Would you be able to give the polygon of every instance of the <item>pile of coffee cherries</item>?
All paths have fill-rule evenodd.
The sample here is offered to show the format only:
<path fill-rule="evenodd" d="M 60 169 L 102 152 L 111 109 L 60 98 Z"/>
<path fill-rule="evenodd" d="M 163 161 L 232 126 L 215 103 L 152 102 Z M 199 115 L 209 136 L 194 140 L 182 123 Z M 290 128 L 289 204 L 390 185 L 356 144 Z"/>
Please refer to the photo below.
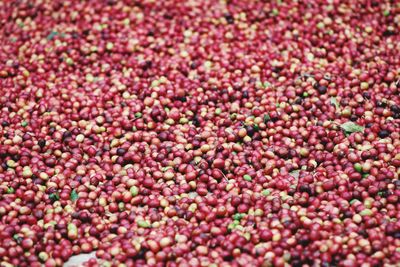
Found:
<path fill-rule="evenodd" d="M 82 264 L 86 266 L 278 266 L 394 266 L 400 262 L 400 4 L 396 1 L 360 0 L 267 1 L 249 0 L 7 0 L 0 3 L 0 265 L 8 267 L 63 266 L 72 256 L 95 252 L 96 257 Z"/>

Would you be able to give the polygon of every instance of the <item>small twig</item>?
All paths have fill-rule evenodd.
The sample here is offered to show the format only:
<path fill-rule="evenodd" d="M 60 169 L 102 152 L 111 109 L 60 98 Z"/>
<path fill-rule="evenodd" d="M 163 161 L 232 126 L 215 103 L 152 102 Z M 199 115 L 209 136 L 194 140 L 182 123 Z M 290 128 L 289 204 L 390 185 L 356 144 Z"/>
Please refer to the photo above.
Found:
<path fill-rule="evenodd" d="M 304 78 L 314 78 L 314 75 L 307 73 L 303 73 L 305 74 L 300 74 L 297 78 L 297 79 L 301 79 L 304 80 Z"/>
<path fill-rule="evenodd" d="M 229 180 L 225 175 L 219 168 L 218 170 L 223 176 L 225 180 L 225 181 L 229 182 Z"/>

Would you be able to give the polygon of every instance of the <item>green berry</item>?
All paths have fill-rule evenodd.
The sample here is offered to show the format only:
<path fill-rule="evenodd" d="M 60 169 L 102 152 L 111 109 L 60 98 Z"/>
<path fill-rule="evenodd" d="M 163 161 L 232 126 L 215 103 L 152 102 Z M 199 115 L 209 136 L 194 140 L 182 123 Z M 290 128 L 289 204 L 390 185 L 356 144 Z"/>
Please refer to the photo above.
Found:
<path fill-rule="evenodd" d="M 247 174 L 243 176 L 243 179 L 247 181 L 252 181 L 252 177 L 249 175 Z"/>
<path fill-rule="evenodd" d="M 139 192 L 139 190 L 137 186 L 133 186 L 130 188 L 130 192 L 133 197 L 137 196 Z"/>

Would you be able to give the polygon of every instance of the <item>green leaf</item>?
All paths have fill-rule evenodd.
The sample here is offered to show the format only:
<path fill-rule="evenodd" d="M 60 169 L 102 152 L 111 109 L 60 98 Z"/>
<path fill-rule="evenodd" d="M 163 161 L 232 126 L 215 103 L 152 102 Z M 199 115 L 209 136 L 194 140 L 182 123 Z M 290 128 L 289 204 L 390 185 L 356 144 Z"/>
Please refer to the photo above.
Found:
<path fill-rule="evenodd" d="M 58 193 L 52 193 L 49 195 L 49 199 L 53 201 L 53 202 L 59 200 L 60 198 Z"/>
<path fill-rule="evenodd" d="M 7 194 L 11 194 L 14 193 L 14 189 L 12 187 L 8 187 L 7 192 Z"/>
<path fill-rule="evenodd" d="M 337 101 L 336 97 L 331 97 L 330 99 L 330 103 L 336 107 L 337 110 L 340 106 L 338 102 Z"/>
<path fill-rule="evenodd" d="M 242 213 L 237 213 L 233 215 L 233 219 L 237 221 L 239 221 L 246 215 Z"/>
<path fill-rule="evenodd" d="M 74 202 L 75 201 L 79 198 L 79 196 L 75 189 L 73 190 L 72 191 L 70 195 L 70 200 Z"/>
<path fill-rule="evenodd" d="M 14 234 L 13 237 L 14 240 L 19 244 L 22 242 L 23 238 L 17 234 Z"/>
<path fill-rule="evenodd" d="M 349 134 L 356 132 L 364 132 L 364 127 L 357 124 L 353 122 L 349 121 L 340 126 L 342 130 Z"/>
<path fill-rule="evenodd" d="M 234 215 L 233 218 L 235 220 L 240 220 L 241 219 L 241 215 L 242 214 L 238 213 Z"/>
<path fill-rule="evenodd" d="M 265 81 L 263 85 L 264 87 L 265 88 L 271 87 L 271 84 L 270 83 L 266 81 L 266 83 Z"/>
<path fill-rule="evenodd" d="M 52 40 L 54 37 L 58 35 L 58 32 L 56 31 L 51 31 L 51 32 L 47 37 L 48 40 Z"/>
<path fill-rule="evenodd" d="M 294 170 L 290 172 L 290 176 L 291 174 L 294 178 L 298 179 L 299 177 L 300 170 Z"/>
<path fill-rule="evenodd" d="M 270 117 L 269 114 L 265 114 L 263 118 L 263 120 L 265 124 L 269 121 L 270 121 Z"/>

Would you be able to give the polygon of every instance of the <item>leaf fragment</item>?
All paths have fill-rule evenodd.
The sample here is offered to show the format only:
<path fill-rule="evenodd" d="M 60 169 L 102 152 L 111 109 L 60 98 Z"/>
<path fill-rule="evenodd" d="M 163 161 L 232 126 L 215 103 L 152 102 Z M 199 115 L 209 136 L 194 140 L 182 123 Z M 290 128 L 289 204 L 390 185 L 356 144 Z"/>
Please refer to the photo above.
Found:
<path fill-rule="evenodd" d="M 72 191 L 70 195 L 70 200 L 74 202 L 75 201 L 79 198 L 79 196 L 75 189 L 73 190 Z"/>
<path fill-rule="evenodd" d="M 344 123 L 340 126 L 341 128 L 345 133 L 350 134 L 356 132 L 364 132 L 364 127 L 357 124 L 353 122 L 349 121 L 345 123 Z"/>
<path fill-rule="evenodd" d="M 340 107 L 339 103 L 337 101 L 336 97 L 331 97 L 330 99 L 330 103 L 335 106 L 336 109 L 339 109 Z"/>

